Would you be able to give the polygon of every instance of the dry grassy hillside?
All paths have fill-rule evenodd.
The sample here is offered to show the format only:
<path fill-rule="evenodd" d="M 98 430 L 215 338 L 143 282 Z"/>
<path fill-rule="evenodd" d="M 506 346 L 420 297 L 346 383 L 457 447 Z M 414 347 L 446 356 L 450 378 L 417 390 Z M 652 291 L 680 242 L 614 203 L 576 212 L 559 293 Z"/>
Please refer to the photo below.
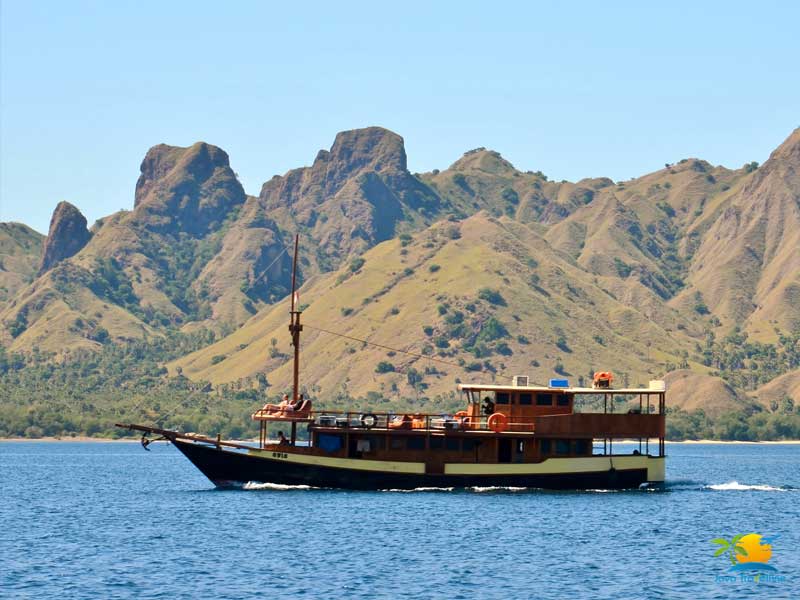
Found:
<path fill-rule="evenodd" d="M 783 375 L 760 387 L 752 396 L 767 409 L 776 410 L 780 408 L 780 404 L 788 398 L 793 401 L 794 406 L 800 406 L 800 370 L 794 370 Z"/>
<path fill-rule="evenodd" d="M 673 408 L 680 408 L 687 411 L 693 411 L 701 409 L 710 417 L 715 418 L 735 407 L 742 407 L 751 403 L 721 378 L 686 370 L 677 370 L 667 374 L 665 379 L 669 392 L 669 406 Z"/>
<path fill-rule="evenodd" d="M 90 288 L 91 277 L 87 271 L 66 261 L 39 277 L 31 284 L 25 288 L 0 311 L 0 322 L 7 324 L 0 332 L 0 341 L 5 349 L 14 352 L 44 351 L 60 355 L 66 349 L 98 349 L 111 338 L 121 343 L 131 339 L 158 334 L 158 332 L 133 315 L 128 310 L 93 293 Z"/>
<path fill-rule="evenodd" d="M 528 374 L 540 382 L 558 375 L 556 369 L 577 381 L 597 368 L 614 366 L 619 376 L 635 386 L 658 374 L 659 361 L 679 361 L 681 349 L 689 347 L 690 339 L 677 328 L 682 318 L 671 312 L 672 333 L 594 284 L 594 277 L 555 252 L 534 228 L 481 213 L 460 223 L 442 222 L 417 235 L 406 245 L 399 240 L 384 242 L 363 255 L 363 261 L 307 283 L 301 291 L 306 327 L 302 345 L 303 383 L 310 389 L 329 396 L 345 389 L 357 396 L 373 391 L 413 397 L 416 392 L 409 383 L 409 369 L 421 373 L 426 395 L 449 394 L 457 380 L 508 381 L 513 374 Z M 279 305 L 254 317 L 234 334 L 171 365 L 190 377 L 222 383 L 266 373 L 274 387 L 282 390 L 291 382 L 286 305 Z M 321 328 L 431 358 L 417 358 L 321 332 Z M 391 363 L 382 374 L 375 370 L 380 362 Z"/>
<path fill-rule="evenodd" d="M 795 131 L 719 210 L 719 215 L 702 238 L 691 266 L 690 282 L 702 292 L 711 310 L 726 324 L 744 324 L 748 330 L 764 339 L 775 339 L 775 329 L 791 331 L 800 326 L 800 128 Z"/>
<path fill-rule="evenodd" d="M 684 297 L 693 299 L 696 291 L 685 287 L 688 268 L 700 240 L 700 230 L 693 226 L 716 208 L 719 198 L 724 198 L 743 175 L 744 171 L 732 171 L 693 159 L 687 159 L 656 172 L 600 190 L 592 202 L 550 229 L 546 237 L 554 246 L 570 254 L 582 266 L 595 274 L 620 279 L 617 287 L 631 298 L 651 304 L 654 314 L 658 313 L 657 305 L 667 302 L 695 321 L 692 301 L 680 301 Z"/>
<path fill-rule="evenodd" d="M 422 174 L 420 178 L 431 186 L 446 202 L 455 215 L 462 218 L 482 209 L 497 217 L 505 215 L 523 222 L 555 223 L 593 200 L 596 191 L 612 184 L 608 179 L 585 179 L 576 184 L 569 182 L 552 182 L 541 172 L 520 172 L 497 152 L 479 148 L 466 153 L 446 170 Z"/>
<path fill-rule="evenodd" d="M 0 223 L 0 303 L 4 302 L 15 295 L 17 291 L 32 280 L 36 273 L 41 256 L 44 239 L 42 235 L 22 223 Z"/>

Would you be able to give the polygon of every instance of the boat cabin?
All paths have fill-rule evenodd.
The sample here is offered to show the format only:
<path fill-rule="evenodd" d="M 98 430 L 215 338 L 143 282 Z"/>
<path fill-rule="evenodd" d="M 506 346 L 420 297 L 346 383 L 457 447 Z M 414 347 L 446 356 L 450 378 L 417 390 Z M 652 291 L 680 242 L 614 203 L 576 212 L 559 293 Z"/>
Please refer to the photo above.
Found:
<path fill-rule="evenodd" d="M 352 459 L 425 462 L 427 472 L 436 473 L 444 464 L 463 463 L 521 463 L 540 462 L 549 458 L 592 456 L 595 452 L 595 442 L 603 444 L 603 453 L 613 452 L 613 440 L 628 439 L 639 440 L 640 452 L 649 453 L 650 440 L 658 440 L 659 453 L 663 452 L 664 424 L 664 390 L 662 384 L 650 389 L 577 388 L 565 386 L 534 386 L 475 384 L 460 384 L 458 388 L 464 401 L 464 409 L 453 414 L 344 412 L 309 410 L 301 414 L 259 411 L 252 418 L 261 421 L 260 448 L 278 451 L 287 447 L 268 443 L 266 422 L 284 421 L 292 427 L 291 451 Z M 603 397 L 603 412 L 587 413 L 575 412 L 575 399 L 584 396 Z M 308 446 L 296 445 L 296 426 L 299 422 L 308 426 L 309 438 Z M 621 397 L 628 401 L 625 412 L 614 412 Z"/>

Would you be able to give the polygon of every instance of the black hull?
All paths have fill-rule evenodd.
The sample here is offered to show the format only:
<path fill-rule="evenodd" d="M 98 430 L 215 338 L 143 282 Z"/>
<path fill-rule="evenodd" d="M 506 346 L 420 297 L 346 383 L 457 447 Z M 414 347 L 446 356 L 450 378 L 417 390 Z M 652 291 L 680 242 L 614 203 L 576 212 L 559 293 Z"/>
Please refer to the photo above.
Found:
<path fill-rule="evenodd" d="M 175 440 L 174 445 L 217 487 L 230 487 L 249 482 L 267 483 L 283 485 L 364 490 L 435 488 L 508 487 L 536 488 L 557 490 L 596 489 L 634 489 L 647 482 L 647 469 L 608 470 L 595 472 L 552 474 L 476 475 L 448 475 L 395 473 L 379 471 L 369 471 L 313 465 L 305 465 L 258 457 L 239 452 L 220 449 L 208 445 L 191 443 Z"/>

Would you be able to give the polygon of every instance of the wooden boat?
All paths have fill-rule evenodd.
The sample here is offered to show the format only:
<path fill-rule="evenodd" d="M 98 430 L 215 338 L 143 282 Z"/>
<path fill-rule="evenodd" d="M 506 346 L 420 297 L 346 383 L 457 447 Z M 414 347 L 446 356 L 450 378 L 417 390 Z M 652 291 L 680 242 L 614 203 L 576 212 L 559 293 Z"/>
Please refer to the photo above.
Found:
<path fill-rule="evenodd" d="M 571 387 L 566 380 L 551 380 L 548 386 L 530 385 L 526 377 L 515 377 L 512 386 L 474 383 L 457 385 L 465 405 L 454 414 L 313 411 L 311 403 L 299 394 L 300 314 L 294 293 L 297 252 L 296 237 L 290 329 L 294 351 L 294 382 L 292 399 L 282 405 L 268 405 L 251 415 L 260 425 L 259 444 L 245 444 L 137 424 L 117 424 L 127 429 L 142 432 L 145 448 L 151 433 L 171 442 L 218 488 L 251 482 L 365 490 L 390 489 L 496 487 L 563 489 L 624 489 L 663 484 L 665 476 L 665 387 L 662 381 L 651 382 L 648 388 L 613 389 L 613 376 L 607 372 L 598 373 L 592 388 Z M 575 412 L 576 398 L 602 398 L 603 412 Z M 278 443 L 267 440 L 267 424 L 284 423 L 291 435 Z M 613 446 L 621 440 L 635 440 L 634 451 L 615 452 Z M 298 443 L 297 425 L 307 426 L 308 443 Z M 627 400 L 626 410 L 614 412 L 621 398 Z"/>

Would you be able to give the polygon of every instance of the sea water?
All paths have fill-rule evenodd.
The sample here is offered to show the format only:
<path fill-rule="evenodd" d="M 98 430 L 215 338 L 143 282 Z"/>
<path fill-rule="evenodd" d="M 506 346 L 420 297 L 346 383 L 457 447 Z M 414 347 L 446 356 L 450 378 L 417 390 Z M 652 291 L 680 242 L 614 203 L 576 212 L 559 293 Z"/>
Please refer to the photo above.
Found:
<path fill-rule="evenodd" d="M 664 491 L 613 491 L 556 492 L 522 489 L 435 490 L 359 492 L 251 484 L 237 490 L 216 490 L 172 445 L 152 444 L 148 453 L 135 443 L 0 442 L 0 596 L 11 598 L 327 598 L 800 598 L 800 445 L 668 445 L 667 484 Z M 716 557 L 712 539 L 754 532 L 773 539 L 769 574 L 731 572 L 728 555 Z"/>

